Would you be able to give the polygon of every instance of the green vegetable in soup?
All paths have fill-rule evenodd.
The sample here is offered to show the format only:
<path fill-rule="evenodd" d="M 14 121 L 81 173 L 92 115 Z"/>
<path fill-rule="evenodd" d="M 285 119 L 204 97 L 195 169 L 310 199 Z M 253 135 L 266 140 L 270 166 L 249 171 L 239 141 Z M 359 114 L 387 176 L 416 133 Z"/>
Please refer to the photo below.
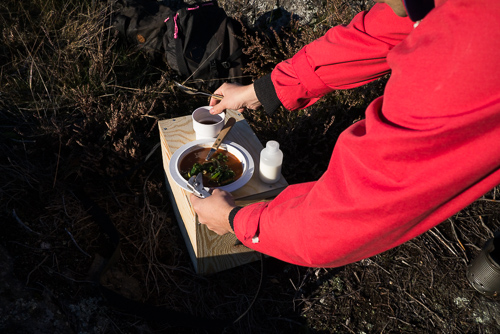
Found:
<path fill-rule="evenodd" d="M 213 158 L 208 161 L 201 163 L 196 162 L 192 166 L 188 171 L 181 171 L 181 173 L 186 180 L 202 172 L 205 186 L 216 187 L 225 185 L 230 183 L 235 180 L 236 174 L 227 164 L 229 157 L 222 153 L 218 153 Z"/>

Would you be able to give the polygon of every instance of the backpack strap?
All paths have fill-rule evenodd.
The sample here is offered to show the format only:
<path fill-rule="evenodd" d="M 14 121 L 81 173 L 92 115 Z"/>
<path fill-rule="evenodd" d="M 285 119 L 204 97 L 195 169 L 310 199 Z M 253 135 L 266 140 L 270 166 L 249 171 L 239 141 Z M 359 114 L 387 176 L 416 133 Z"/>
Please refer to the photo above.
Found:
<path fill-rule="evenodd" d="M 233 67 L 232 63 L 243 55 L 243 52 L 241 48 L 237 50 L 225 60 L 219 62 L 222 67 L 227 70 L 228 70 Z M 210 66 L 209 70 L 211 78 L 220 78 L 220 75 L 219 70 L 217 64 L 217 60 L 214 59 L 209 61 L 209 66 Z M 204 67 L 205 66 L 200 66 L 200 69 Z"/>
<path fill-rule="evenodd" d="M 176 55 L 177 63 L 179 71 L 181 75 L 188 76 L 191 74 L 188 68 L 184 54 L 183 49 L 184 51 L 183 39 L 178 37 L 176 38 L 175 39 L 175 49 L 177 50 Z M 174 17 L 174 20 L 176 20 L 176 17 Z M 177 13 L 176 16 L 178 15 Z"/>

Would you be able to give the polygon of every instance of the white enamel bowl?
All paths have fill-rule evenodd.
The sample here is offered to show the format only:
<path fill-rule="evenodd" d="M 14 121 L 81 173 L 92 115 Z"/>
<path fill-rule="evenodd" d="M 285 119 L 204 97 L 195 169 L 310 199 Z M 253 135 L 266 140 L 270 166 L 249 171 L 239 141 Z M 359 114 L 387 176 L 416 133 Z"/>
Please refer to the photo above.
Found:
<path fill-rule="evenodd" d="M 228 142 L 224 142 L 220 145 L 219 149 L 227 150 L 228 152 L 233 154 L 236 158 L 242 162 L 243 170 L 241 177 L 235 181 L 227 185 L 217 188 L 225 191 L 232 192 L 244 186 L 251 178 L 254 172 L 254 162 L 249 152 L 240 145 L 234 142 L 230 141 Z M 200 148 L 211 147 L 214 142 L 214 138 L 206 138 L 193 141 L 182 146 L 173 153 L 169 166 L 169 171 L 172 178 L 179 186 L 188 191 L 191 192 L 187 185 L 188 183 L 182 176 L 179 171 L 179 167 L 180 163 L 185 156 L 191 152 Z"/>

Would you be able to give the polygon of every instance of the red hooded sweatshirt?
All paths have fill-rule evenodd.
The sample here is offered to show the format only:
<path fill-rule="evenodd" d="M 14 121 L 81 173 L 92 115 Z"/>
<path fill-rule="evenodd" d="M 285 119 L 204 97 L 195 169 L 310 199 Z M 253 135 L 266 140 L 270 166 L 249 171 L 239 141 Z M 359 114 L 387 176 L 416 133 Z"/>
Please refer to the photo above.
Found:
<path fill-rule="evenodd" d="M 333 151 L 328 169 L 318 181 L 289 186 L 271 202 L 253 204 L 239 210 L 234 219 L 234 227 L 237 238 L 250 248 L 288 262 L 306 266 L 333 267 L 345 265 L 377 254 L 401 244 L 433 227 L 459 211 L 500 183 L 500 30 L 500 2 L 481 0 L 436 0 L 436 7 L 414 28 L 410 19 L 397 17 L 386 4 L 377 4 L 370 11 L 358 14 L 348 26 L 340 26 L 330 29 L 325 36 L 306 46 L 291 59 L 279 64 L 270 75 L 279 100 L 289 110 L 309 106 L 323 95 L 335 89 L 352 88 L 373 80 L 388 72 L 392 72 L 383 96 L 375 100 L 367 107 L 365 119 L 354 124 L 341 134 Z"/>

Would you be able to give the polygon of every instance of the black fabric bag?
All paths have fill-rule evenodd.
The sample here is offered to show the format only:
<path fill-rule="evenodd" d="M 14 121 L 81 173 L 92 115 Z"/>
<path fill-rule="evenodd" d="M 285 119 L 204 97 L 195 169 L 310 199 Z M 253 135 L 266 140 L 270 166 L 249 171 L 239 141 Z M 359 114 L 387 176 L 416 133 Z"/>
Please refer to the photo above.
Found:
<path fill-rule="evenodd" d="M 237 23 L 226 15 L 225 11 L 214 1 L 210 1 L 193 4 L 187 4 L 179 1 L 171 3 L 142 0 L 122 0 L 118 5 L 118 12 L 113 21 L 113 25 L 128 42 L 135 45 L 154 59 L 163 58 L 172 69 L 180 75 L 182 81 L 188 79 L 187 85 L 195 87 L 205 86 L 213 91 L 224 82 L 243 82 L 242 77 L 243 54 L 240 41 L 237 36 L 238 32 Z"/>

